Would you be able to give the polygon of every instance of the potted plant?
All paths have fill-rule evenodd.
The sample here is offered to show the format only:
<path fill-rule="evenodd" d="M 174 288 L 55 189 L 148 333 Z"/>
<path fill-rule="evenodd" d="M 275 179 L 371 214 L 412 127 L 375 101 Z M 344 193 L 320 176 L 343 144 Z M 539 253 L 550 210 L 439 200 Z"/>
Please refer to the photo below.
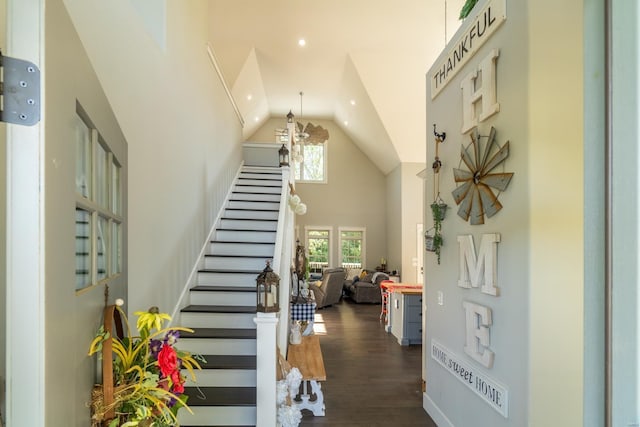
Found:
<path fill-rule="evenodd" d="M 180 369 L 185 367 L 195 381 L 194 369 L 201 369 L 197 359 L 202 360 L 201 356 L 178 350 L 175 346 L 181 332 L 194 332 L 190 329 L 181 327 L 163 328 L 163 322 L 172 320 L 168 314 L 159 312 L 156 306 L 145 312 L 136 312 L 139 336 L 132 336 L 125 314 L 120 307 L 116 306 L 120 319 L 124 319 L 127 333 L 124 337 L 111 336 L 102 326 L 90 346 L 89 356 L 97 353 L 103 355 L 103 367 L 105 359 L 110 360 L 108 373 L 113 376 L 113 403 L 107 407 L 103 406 L 102 394 L 106 390 L 95 393 L 92 402 L 92 426 L 107 425 L 111 427 L 123 427 L 146 426 L 167 427 L 176 425 L 178 409 L 183 408 L 191 412 L 186 403 L 187 397 L 184 393 L 185 378 Z M 111 338 L 112 354 L 103 354 L 103 344 Z M 112 418 L 108 413 L 114 414 Z"/>

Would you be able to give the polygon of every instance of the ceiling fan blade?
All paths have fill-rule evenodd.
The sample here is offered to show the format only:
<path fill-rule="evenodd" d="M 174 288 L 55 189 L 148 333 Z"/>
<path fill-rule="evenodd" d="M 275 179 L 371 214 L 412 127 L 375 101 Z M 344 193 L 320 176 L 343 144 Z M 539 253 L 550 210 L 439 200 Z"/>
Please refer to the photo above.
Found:
<path fill-rule="evenodd" d="M 510 182 L 511 178 L 513 177 L 514 173 L 498 173 L 494 174 L 489 174 L 484 176 L 480 179 L 480 183 L 484 184 L 490 187 L 495 188 L 500 191 L 505 191 Z"/>
<path fill-rule="evenodd" d="M 487 186 L 479 183 L 478 188 L 480 199 L 485 213 L 487 217 L 491 217 L 497 213 L 497 212 L 503 208 L 497 197 L 493 193 L 491 189 Z"/>
<path fill-rule="evenodd" d="M 461 205 L 460 204 L 466 196 L 470 189 L 472 185 L 472 181 L 468 181 L 456 188 L 452 191 L 452 194 L 457 205 Z"/>

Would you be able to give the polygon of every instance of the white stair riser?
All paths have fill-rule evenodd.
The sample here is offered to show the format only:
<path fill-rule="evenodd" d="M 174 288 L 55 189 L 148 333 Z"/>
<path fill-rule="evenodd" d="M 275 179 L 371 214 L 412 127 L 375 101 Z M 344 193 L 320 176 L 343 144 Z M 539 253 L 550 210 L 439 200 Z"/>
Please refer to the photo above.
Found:
<path fill-rule="evenodd" d="M 181 425 L 208 426 L 216 425 L 233 426 L 256 425 L 257 412 L 255 407 L 225 407 L 221 406 L 219 407 L 200 407 L 194 408 L 193 415 L 184 409 L 179 411 L 178 420 Z"/>
<path fill-rule="evenodd" d="M 243 209 L 268 210 L 279 210 L 279 202 L 261 202 L 257 201 L 253 202 L 249 201 L 235 201 L 231 200 L 228 204 L 228 208 Z"/>
<path fill-rule="evenodd" d="M 254 172 L 248 171 L 242 171 L 239 177 L 241 178 L 254 179 L 263 179 L 280 180 L 282 179 L 282 175 L 278 173 L 279 174 L 272 174 L 258 173 L 259 171 Z"/>
<path fill-rule="evenodd" d="M 282 187 L 266 187 L 255 185 L 235 185 L 234 189 L 233 191 L 249 193 L 270 194 L 275 194 L 280 195 L 282 191 Z"/>
<path fill-rule="evenodd" d="M 256 355 L 256 339 L 241 339 L 219 338 L 187 338 L 181 337 L 180 342 L 180 349 L 186 351 L 197 354 L 222 355 Z"/>
<path fill-rule="evenodd" d="M 256 305 L 256 292 L 232 292 L 226 291 L 222 292 L 206 291 L 190 291 L 190 303 L 194 305 L 215 305 L 238 306 Z"/>
<path fill-rule="evenodd" d="M 261 220 L 253 221 L 242 220 L 226 219 L 221 219 L 220 222 L 220 228 L 224 229 L 245 230 L 264 230 L 275 231 L 277 226 L 277 221 L 259 221 Z"/>
<path fill-rule="evenodd" d="M 217 230 L 214 234 L 214 239 L 221 241 L 237 241 L 244 242 L 242 241 L 253 242 L 267 242 L 271 243 L 275 242 L 276 231 L 261 232 L 249 231 L 233 231 Z"/>
<path fill-rule="evenodd" d="M 279 202 L 281 197 L 280 198 L 280 194 L 261 194 L 245 193 L 240 190 L 236 190 L 237 192 L 231 195 L 231 200 L 239 200 L 258 201 Z"/>
<path fill-rule="evenodd" d="M 274 253 L 275 244 L 265 244 L 245 243 L 232 243 L 214 242 L 216 243 L 211 243 L 209 251 L 211 255 L 241 255 L 260 256 L 268 258 L 272 258 Z"/>
<path fill-rule="evenodd" d="M 194 386 L 207 387 L 211 386 L 224 387 L 256 387 L 256 370 L 226 369 L 204 369 L 202 370 L 195 370 L 197 382 L 193 382 L 189 373 L 187 372 L 183 372 L 187 379 L 185 385 L 186 386 Z"/>
<path fill-rule="evenodd" d="M 280 188 L 282 187 L 281 180 L 275 180 L 271 178 L 273 177 L 263 176 L 261 177 L 257 176 L 253 178 L 246 176 L 241 176 L 241 179 L 239 179 L 238 184 L 245 185 L 251 185 L 261 187 L 273 187 Z"/>
<path fill-rule="evenodd" d="M 260 272 L 252 273 L 223 273 L 199 272 L 197 278 L 197 283 L 200 285 L 213 285 L 236 286 L 255 286 L 257 277 Z M 259 270 L 262 271 L 263 268 Z"/>
<path fill-rule="evenodd" d="M 220 257 L 213 257 L 207 256 L 205 259 L 205 269 L 234 270 L 263 270 L 266 265 L 265 259 L 271 259 L 271 257 L 263 258 L 264 257 L 252 258 Z"/>
<path fill-rule="evenodd" d="M 197 313 L 183 312 L 181 315 L 181 320 L 184 325 L 190 328 L 232 328 L 255 329 L 256 326 L 253 320 L 257 315 L 254 313 Z"/>
<path fill-rule="evenodd" d="M 277 220 L 279 212 L 277 211 L 251 210 L 239 210 L 227 209 L 224 214 L 225 218 L 239 218 L 258 219 L 262 219 Z"/>

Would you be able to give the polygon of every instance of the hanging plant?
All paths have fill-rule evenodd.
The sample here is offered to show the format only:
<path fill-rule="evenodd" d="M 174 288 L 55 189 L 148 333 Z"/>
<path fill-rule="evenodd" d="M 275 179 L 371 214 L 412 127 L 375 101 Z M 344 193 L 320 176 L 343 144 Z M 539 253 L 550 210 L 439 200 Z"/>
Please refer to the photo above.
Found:
<path fill-rule="evenodd" d="M 441 199 L 434 201 L 431 205 L 432 213 L 434 224 L 434 228 L 433 226 L 434 233 L 432 237 L 432 244 L 431 242 L 432 251 L 436 253 L 438 265 L 440 264 L 441 256 L 441 248 L 443 244 L 443 239 L 441 231 L 442 223 L 445 217 L 446 213 L 447 206 Z"/>

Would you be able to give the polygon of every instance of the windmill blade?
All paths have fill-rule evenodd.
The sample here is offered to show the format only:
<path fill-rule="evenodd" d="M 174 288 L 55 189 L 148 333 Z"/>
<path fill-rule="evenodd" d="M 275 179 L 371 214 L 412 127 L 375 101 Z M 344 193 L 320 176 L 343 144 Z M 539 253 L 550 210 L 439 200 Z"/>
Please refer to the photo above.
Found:
<path fill-rule="evenodd" d="M 461 205 L 460 204 L 466 196 L 472 186 L 472 181 L 468 181 L 463 184 L 452 191 L 452 194 L 457 205 Z"/>
<path fill-rule="evenodd" d="M 500 210 L 502 209 L 502 205 L 489 187 L 480 183 L 477 187 L 482 204 L 485 213 L 489 218 L 496 214 Z"/>
<path fill-rule="evenodd" d="M 474 186 L 474 190 L 473 192 L 470 216 L 469 221 L 471 225 L 479 225 L 484 224 L 484 210 L 483 205 L 478 186 Z"/>
<path fill-rule="evenodd" d="M 481 161 L 482 162 L 478 164 L 480 165 L 485 165 L 489 156 L 492 151 L 495 141 L 496 130 L 492 125 L 490 132 L 487 143 L 486 143 L 483 155 Z"/>
<path fill-rule="evenodd" d="M 464 170 L 455 168 L 453 169 L 454 175 L 454 181 L 457 182 L 464 182 L 469 180 L 473 180 L 474 175 L 472 174 L 474 173 Z"/>
<path fill-rule="evenodd" d="M 477 127 L 474 127 L 470 135 L 472 140 L 474 151 L 474 159 L 475 161 L 473 170 L 471 167 L 470 169 L 475 171 L 479 171 L 481 166 L 480 159 L 480 136 Z"/>
<path fill-rule="evenodd" d="M 463 220 L 467 221 L 470 215 L 472 204 L 472 200 L 474 191 L 473 190 L 473 186 L 469 182 L 470 190 L 469 192 L 468 190 L 459 204 L 460 205 L 457 213 Z"/>
<path fill-rule="evenodd" d="M 489 174 L 481 177 L 480 182 L 481 183 L 496 189 L 500 191 L 505 191 L 510 182 L 511 178 L 513 177 L 514 173 L 498 173 L 494 174 Z"/>
<path fill-rule="evenodd" d="M 476 171 L 476 169 L 473 161 L 467 149 L 469 147 L 465 148 L 464 146 L 461 146 L 461 159 L 470 171 Z"/>
<path fill-rule="evenodd" d="M 482 169 L 481 175 L 485 175 L 487 174 L 506 159 L 509 155 L 509 141 L 507 141 L 500 149 L 488 162 Z"/>

